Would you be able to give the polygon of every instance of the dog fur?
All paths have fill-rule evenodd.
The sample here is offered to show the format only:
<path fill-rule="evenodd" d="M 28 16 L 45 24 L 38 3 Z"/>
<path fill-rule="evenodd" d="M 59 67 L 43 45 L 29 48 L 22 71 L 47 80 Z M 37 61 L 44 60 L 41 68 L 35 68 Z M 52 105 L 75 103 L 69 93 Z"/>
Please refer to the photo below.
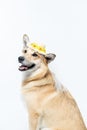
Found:
<path fill-rule="evenodd" d="M 46 130 L 87 130 L 85 125 L 78 107 L 75 101 L 67 89 L 64 88 L 62 84 L 56 86 L 56 82 L 54 78 L 54 77 L 49 69 L 48 64 L 49 63 L 53 60 L 54 60 L 55 56 L 54 54 L 50 54 L 44 55 L 37 52 L 34 52 L 34 50 L 28 47 L 27 44 L 28 42 L 29 44 L 29 39 L 27 35 L 24 35 L 23 39 L 24 43 L 23 52 L 24 61 L 20 62 L 21 64 L 29 66 L 30 64 L 34 63 L 35 65 L 34 67 L 28 70 L 23 71 L 22 91 L 23 97 L 24 95 L 24 100 L 25 100 L 28 112 L 29 122 L 29 126 L 30 130 L 37 130 L 41 129 Z M 36 56 L 32 56 L 33 53 L 36 53 Z"/>

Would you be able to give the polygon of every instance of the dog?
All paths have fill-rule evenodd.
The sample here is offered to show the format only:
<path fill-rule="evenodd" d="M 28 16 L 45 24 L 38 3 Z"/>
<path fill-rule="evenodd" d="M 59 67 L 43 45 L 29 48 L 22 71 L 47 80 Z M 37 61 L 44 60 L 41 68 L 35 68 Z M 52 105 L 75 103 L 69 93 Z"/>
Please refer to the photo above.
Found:
<path fill-rule="evenodd" d="M 55 59 L 56 55 L 52 53 L 46 53 L 45 47 L 40 46 L 35 43 L 30 43 L 29 37 L 25 34 L 23 37 L 23 45 L 22 56 L 20 56 L 19 55 L 18 60 L 21 65 L 19 66 L 19 70 L 22 71 L 23 75 L 22 88 L 21 90 L 24 98 L 24 100 L 26 103 L 28 113 L 29 121 L 29 126 L 30 130 L 75 130 L 87 130 L 83 120 L 79 109 L 74 99 L 67 89 L 65 89 L 63 85 L 56 82 L 54 77 L 48 66 L 49 63 Z"/>

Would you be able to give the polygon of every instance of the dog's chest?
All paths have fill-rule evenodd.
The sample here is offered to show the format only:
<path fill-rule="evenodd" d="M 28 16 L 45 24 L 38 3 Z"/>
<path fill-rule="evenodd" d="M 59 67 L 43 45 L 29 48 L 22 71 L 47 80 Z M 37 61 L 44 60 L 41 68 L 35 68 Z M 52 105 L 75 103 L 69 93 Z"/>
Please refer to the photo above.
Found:
<path fill-rule="evenodd" d="M 32 108 L 36 113 L 41 113 L 41 108 L 43 100 L 41 94 L 40 93 L 35 91 L 36 92 L 32 91 L 34 92 L 29 92 L 24 94 L 23 97 L 24 95 L 24 100 L 27 106 L 29 112 L 30 111 L 31 111 Z"/>

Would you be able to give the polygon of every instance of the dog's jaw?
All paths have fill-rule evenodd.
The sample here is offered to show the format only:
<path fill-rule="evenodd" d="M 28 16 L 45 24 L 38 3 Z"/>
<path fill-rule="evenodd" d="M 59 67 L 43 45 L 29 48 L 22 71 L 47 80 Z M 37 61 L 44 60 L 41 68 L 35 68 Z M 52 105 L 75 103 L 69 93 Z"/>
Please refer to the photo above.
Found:
<path fill-rule="evenodd" d="M 36 67 L 30 70 L 24 71 L 23 72 L 22 76 L 23 74 L 23 81 L 32 77 L 33 73 L 36 73 L 39 68 L 39 66 L 34 66 Z"/>
<path fill-rule="evenodd" d="M 49 71 L 48 67 L 47 67 L 43 64 L 40 65 L 42 66 L 35 66 L 37 67 L 35 71 L 34 68 L 31 72 L 29 71 L 24 71 L 23 74 L 23 84 L 25 84 L 27 82 L 31 82 L 29 81 L 40 79 L 44 77 L 48 72 Z"/>

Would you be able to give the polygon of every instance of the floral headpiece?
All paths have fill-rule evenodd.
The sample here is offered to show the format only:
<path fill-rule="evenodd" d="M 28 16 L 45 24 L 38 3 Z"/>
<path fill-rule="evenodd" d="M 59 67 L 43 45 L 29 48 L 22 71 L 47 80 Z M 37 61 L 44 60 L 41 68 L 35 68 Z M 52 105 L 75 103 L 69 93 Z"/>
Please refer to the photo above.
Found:
<path fill-rule="evenodd" d="M 45 54 L 46 54 L 46 49 L 44 45 L 40 45 L 36 43 L 32 43 L 28 45 L 30 46 L 28 47 L 30 47 L 40 53 Z"/>

